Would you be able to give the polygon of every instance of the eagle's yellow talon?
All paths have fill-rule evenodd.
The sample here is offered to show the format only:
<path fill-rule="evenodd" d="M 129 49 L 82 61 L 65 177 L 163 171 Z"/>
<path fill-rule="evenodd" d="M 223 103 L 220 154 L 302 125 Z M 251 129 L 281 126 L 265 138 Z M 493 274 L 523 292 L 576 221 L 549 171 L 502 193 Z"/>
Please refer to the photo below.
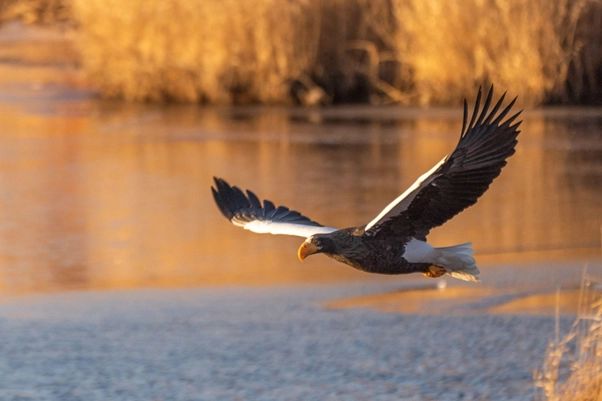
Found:
<path fill-rule="evenodd" d="M 447 272 L 446 269 L 443 268 L 439 266 L 431 265 L 425 273 L 424 271 L 424 276 L 431 278 L 437 278 L 443 275 Z"/>

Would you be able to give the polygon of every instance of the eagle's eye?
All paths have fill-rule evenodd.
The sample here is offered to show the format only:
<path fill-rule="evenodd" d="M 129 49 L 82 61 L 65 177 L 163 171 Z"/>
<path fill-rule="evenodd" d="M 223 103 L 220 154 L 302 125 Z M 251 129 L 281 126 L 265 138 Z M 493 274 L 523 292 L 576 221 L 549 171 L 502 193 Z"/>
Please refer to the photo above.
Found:
<path fill-rule="evenodd" d="M 324 245 L 322 239 L 319 237 L 313 236 L 310 242 L 311 242 L 319 249 L 321 249 L 323 246 Z"/>
<path fill-rule="evenodd" d="M 313 244 L 317 247 L 320 252 L 327 252 L 332 251 L 332 242 L 329 238 L 314 236 L 312 239 Z"/>

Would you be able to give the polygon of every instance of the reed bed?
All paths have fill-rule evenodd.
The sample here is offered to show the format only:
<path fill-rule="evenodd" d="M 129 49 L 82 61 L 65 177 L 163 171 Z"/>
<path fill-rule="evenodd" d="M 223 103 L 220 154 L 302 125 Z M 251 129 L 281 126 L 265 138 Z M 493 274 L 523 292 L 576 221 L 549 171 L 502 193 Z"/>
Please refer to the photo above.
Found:
<path fill-rule="evenodd" d="M 543 368 L 536 375 L 536 385 L 540 390 L 538 401 L 602 401 L 602 297 L 600 293 L 602 284 L 586 279 L 582 288 L 579 316 L 568 334 L 562 338 L 558 338 L 549 345 Z"/>
<path fill-rule="evenodd" d="M 579 55 L 581 45 L 577 36 L 577 27 L 582 21 L 584 11 L 588 8 L 588 1 L 506 0 L 485 1 L 481 0 L 423 1 L 410 1 L 398 0 L 393 3 L 396 19 L 403 22 L 397 32 L 396 43 L 398 47 L 399 58 L 410 65 L 420 104 L 452 102 L 459 94 L 467 95 L 474 91 L 475 84 L 480 82 L 495 83 L 498 87 L 509 88 L 530 103 L 540 103 L 549 99 L 569 100 L 565 87 L 567 80 L 577 78 L 568 76 L 571 65 Z"/>
<path fill-rule="evenodd" d="M 300 78 L 316 64 L 319 50 L 321 14 L 311 2 L 267 0 L 238 1 L 232 0 L 173 0 L 159 1 L 133 0 L 126 2 L 115 0 L 74 0 L 74 12 L 80 27 L 80 46 L 84 68 L 93 80 L 106 95 L 123 97 L 132 100 L 170 100 L 219 103 L 230 102 L 279 102 L 288 97 L 291 80 Z"/>
<path fill-rule="evenodd" d="M 544 0 L 287 0 L 128 0 L 63 0 L 68 4 L 79 33 L 78 43 L 84 68 L 93 83 L 107 96 L 136 100 L 223 103 L 285 103 L 320 104 L 356 101 L 376 103 L 431 104 L 452 104 L 473 95 L 476 86 L 492 84 L 518 94 L 527 103 L 599 101 L 602 97 L 602 3 L 595 0 L 562 0 L 555 2 Z"/>

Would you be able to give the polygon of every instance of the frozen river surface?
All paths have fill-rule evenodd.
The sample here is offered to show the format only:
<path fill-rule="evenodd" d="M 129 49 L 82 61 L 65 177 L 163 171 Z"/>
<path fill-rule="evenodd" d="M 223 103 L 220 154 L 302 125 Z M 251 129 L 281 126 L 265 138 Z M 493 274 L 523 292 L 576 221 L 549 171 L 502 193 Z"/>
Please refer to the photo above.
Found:
<path fill-rule="evenodd" d="M 530 400 L 533 396 L 533 372 L 542 362 L 546 345 L 554 330 L 553 318 L 484 315 L 452 316 L 428 316 L 387 314 L 364 310 L 329 310 L 322 307 L 322 302 L 336 297 L 361 294 L 375 287 L 354 285 L 338 285 L 188 290 L 148 290 L 78 293 L 36 296 L 3 302 L 0 307 L 0 399 L 8 401 L 26 400 L 47 401 L 130 401 L 177 400 L 262 401 L 357 400 L 376 401 L 427 400 L 448 401 L 471 400 Z"/>

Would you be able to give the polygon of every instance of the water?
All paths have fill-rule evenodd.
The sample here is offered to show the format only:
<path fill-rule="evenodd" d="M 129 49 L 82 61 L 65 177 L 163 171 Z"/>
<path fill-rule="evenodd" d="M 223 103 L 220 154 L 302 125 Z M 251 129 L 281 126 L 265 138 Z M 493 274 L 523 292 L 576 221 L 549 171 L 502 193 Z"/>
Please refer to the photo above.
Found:
<path fill-rule="evenodd" d="M 452 109 L 423 110 L 395 108 L 374 109 L 357 107 L 323 110 L 302 110 L 286 108 L 203 108 L 195 106 L 132 106 L 92 99 L 86 92 L 55 83 L 34 85 L 22 81 L 1 84 L 0 98 L 0 291 L 7 293 L 76 289 L 313 281 L 351 278 L 365 280 L 367 276 L 318 255 L 301 264 L 295 259 L 299 238 L 260 236 L 232 227 L 217 211 L 209 191 L 213 174 L 274 201 L 298 210 L 323 224 L 341 227 L 364 224 L 455 145 L 461 123 L 461 110 Z M 478 204 L 431 233 L 431 242 L 443 245 L 471 240 L 482 259 L 491 254 L 546 252 L 553 250 L 599 255 L 602 202 L 602 109 L 570 109 L 526 110 L 516 155 Z"/>
<path fill-rule="evenodd" d="M 547 341 L 554 329 L 554 318 L 485 315 L 453 316 L 431 316 L 384 314 L 363 310 L 331 311 L 321 308 L 320 301 L 359 292 L 348 285 L 344 288 L 329 286 L 249 289 L 159 290 L 77 293 L 32 297 L 0 305 L 0 399 L 8 401 L 105 401 L 146 401 L 150 400 L 181 401 L 339 401 L 461 401 L 474 400 L 529 401 L 534 393 L 532 374 L 541 365 Z"/>

